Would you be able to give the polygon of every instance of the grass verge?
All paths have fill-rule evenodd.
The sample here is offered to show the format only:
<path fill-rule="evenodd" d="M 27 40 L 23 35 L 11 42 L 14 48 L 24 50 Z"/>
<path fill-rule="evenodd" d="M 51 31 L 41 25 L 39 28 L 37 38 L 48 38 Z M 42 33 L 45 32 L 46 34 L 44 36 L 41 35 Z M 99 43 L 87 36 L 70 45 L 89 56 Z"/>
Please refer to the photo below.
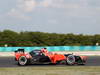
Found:
<path fill-rule="evenodd" d="M 51 66 L 47 67 L 42 67 L 44 66 L 40 67 L 39 66 L 37 67 L 25 67 L 11 68 L 0 68 L 0 75 L 100 75 L 100 67 L 92 66 L 53 66 L 49 67 Z"/>

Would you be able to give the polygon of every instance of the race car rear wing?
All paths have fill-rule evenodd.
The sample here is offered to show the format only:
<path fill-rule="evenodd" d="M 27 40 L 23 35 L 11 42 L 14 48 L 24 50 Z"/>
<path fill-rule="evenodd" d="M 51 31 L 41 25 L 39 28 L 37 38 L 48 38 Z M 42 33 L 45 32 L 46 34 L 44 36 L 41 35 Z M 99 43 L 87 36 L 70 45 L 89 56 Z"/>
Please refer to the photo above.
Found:
<path fill-rule="evenodd" d="M 23 52 L 24 54 L 25 50 L 23 49 L 19 49 L 13 52 L 15 52 L 15 53 L 19 52 Z"/>

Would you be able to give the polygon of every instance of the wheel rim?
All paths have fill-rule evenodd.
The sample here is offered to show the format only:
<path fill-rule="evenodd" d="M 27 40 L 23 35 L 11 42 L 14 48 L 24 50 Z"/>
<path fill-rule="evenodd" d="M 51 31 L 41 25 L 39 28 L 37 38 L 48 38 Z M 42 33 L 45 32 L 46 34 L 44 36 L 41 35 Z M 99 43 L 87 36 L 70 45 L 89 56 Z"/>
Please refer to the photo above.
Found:
<path fill-rule="evenodd" d="M 69 65 L 73 65 L 75 62 L 75 57 L 73 55 L 69 55 L 67 58 L 67 62 Z"/>
<path fill-rule="evenodd" d="M 19 64 L 22 65 L 26 65 L 27 62 L 27 58 L 25 56 L 21 56 L 19 59 Z"/>

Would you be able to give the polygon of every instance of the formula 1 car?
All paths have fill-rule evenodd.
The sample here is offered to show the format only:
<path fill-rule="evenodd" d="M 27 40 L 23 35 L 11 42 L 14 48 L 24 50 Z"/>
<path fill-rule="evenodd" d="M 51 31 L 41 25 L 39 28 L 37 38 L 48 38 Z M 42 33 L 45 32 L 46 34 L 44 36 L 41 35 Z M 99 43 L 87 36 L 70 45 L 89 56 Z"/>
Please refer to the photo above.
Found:
<path fill-rule="evenodd" d="M 15 59 L 18 63 L 18 65 L 22 66 L 30 64 L 45 64 L 45 63 L 49 64 L 53 64 L 68 65 L 76 65 L 74 64 L 81 65 L 85 65 L 86 63 L 87 57 L 85 56 L 79 56 L 71 54 L 59 54 L 51 52 L 47 52 L 40 50 L 32 50 L 32 51 L 28 53 L 24 52 L 24 49 L 17 49 L 19 50 L 15 51 Z"/>

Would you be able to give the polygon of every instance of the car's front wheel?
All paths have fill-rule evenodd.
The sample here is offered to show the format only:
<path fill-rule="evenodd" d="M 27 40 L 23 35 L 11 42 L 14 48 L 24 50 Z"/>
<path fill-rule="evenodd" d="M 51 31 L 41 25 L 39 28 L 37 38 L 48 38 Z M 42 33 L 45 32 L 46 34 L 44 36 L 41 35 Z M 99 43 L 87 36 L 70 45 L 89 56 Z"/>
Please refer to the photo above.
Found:
<path fill-rule="evenodd" d="M 18 61 L 18 65 L 22 66 L 26 65 L 28 61 L 26 57 L 25 56 L 21 56 Z"/>

